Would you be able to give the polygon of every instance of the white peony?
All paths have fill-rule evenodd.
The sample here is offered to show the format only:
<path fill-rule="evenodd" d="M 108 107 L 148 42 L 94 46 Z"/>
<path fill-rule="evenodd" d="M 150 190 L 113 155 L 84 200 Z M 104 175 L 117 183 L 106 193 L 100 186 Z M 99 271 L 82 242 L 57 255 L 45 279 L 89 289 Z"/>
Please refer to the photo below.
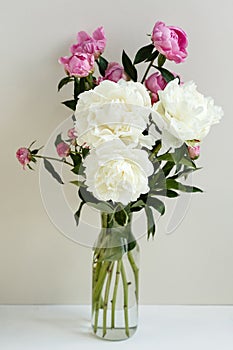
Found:
<path fill-rule="evenodd" d="M 96 148 L 91 150 L 90 154 L 85 158 L 84 163 L 86 178 L 85 182 L 89 191 L 98 199 L 104 201 L 112 200 L 114 202 L 119 202 L 126 206 L 130 201 L 135 201 L 142 193 L 146 193 L 149 191 L 148 182 L 148 178 L 153 172 L 153 164 L 149 161 L 147 152 L 139 149 L 130 149 L 121 140 L 114 140 L 102 144 Z"/>
<path fill-rule="evenodd" d="M 99 84 L 95 89 L 87 91 L 79 95 L 79 102 L 77 106 L 75 114 L 76 118 L 76 129 L 79 136 L 78 143 L 81 144 L 85 142 L 90 146 L 95 147 L 106 141 L 110 141 L 114 139 L 120 139 L 126 144 L 132 147 L 143 146 L 150 147 L 153 143 L 151 136 L 145 136 L 141 133 L 146 129 L 148 121 L 148 117 L 151 111 L 151 102 L 149 94 L 146 89 L 141 83 L 121 80 L 117 83 L 106 80 Z"/>
<path fill-rule="evenodd" d="M 153 108 L 156 113 L 154 115 L 154 119 L 162 131 L 163 144 L 168 147 L 178 147 L 183 143 L 192 140 L 197 140 L 202 141 L 203 139 L 209 132 L 211 125 L 218 123 L 223 115 L 223 111 L 222 108 L 214 105 L 214 100 L 210 97 L 205 97 L 197 91 L 197 88 L 194 82 L 188 82 L 182 85 L 178 85 L 178 79 L 175 79 L 167 84 L 166 88 L 162 91 L 158 91 L 159 101 L 154 104 Z"/>

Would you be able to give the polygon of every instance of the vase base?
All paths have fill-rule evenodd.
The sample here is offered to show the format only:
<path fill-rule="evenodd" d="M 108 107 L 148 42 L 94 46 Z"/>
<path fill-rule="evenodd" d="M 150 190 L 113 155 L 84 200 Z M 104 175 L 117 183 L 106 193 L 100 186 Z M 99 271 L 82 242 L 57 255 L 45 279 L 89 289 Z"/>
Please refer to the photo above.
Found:
<path fill-rule="evenodd" d="M 98 328 L 96 333 L 94 334 L 99 338 L 100 338 L 104 340 L 115 341 L 120 341 L 128 339 L 134 335 L 137 329 L 137 327 L 131 327 L 133 328 L 129 328 L 129 331 L 127 336 L 125 328 L 117 328 L 111 329 L 113 328 L 107 328 L 106 333 L 107 334 L 103 335 L 103 328 Z"/>

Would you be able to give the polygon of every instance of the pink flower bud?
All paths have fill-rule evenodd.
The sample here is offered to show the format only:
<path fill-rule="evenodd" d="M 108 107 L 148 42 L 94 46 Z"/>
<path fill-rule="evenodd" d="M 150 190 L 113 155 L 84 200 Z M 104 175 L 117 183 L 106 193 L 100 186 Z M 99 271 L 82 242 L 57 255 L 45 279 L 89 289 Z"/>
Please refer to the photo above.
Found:
<path fill-rule="evenodd" d="M 174 61 L 178 63 L 184 62 L 188 54 L 187 53 L 186 49 L 188 45 L 187 35 L 183 30 L 177 27 L 171 26 L 166 26 L 164 22 L 159 21 L 155 23 L 152 34 L 152 40 L 156 49 L 162 54 L 169 60 Z"/>
<path fill-rule="evenodd" d="M 110 62 L 107 67 L 107 68 L 105 72 L 105 76 L 104 77 L 99 79 L 99 83 L 104 80 L 109 80 L 117 83 L 120 79 L 124 78 L 124 71 L 123 67 L 119 64 L 115 62 Z"/>
<path fill-rule="evenodd" d="M 20 163 L 21 164 L 23 165 L 23 169 L 25 169 L 25 167 L 28 163 L 29 165 L 30 160 L 30 156 L 31 154 L 30 152 L 27 148 L 23 147 L 22 147 L 17 150 L 16 155 L 17 158 Z"/>
<path fill-rule="evenodd" d="M 59 156 L 59 157 L 64 158 L 68 156 L 70 152 L 70 148 L 68 144 L 62 141 L 62 142 L 59 143 L 56 148 L 57 152 Z"/>
<path fill-rule="evenodd" d="M 77 132 L 75 128 L 70 128 L 72 129 L 69 129 L 67 133 L 68 137 L 72 140 L 75 140 L 77 137 Z"/>
<path fill-rule="evenodd" d="M 151 92 L 151 96 L 152 104 L 153 104 L 158 101 L 158 96 L 157 92 L 160 90 L 164 90 L 167 84 L 165 80 L 162 75 L 158 72 L 156 72 L 148 77 L 145 82 L 145 85 L 147 89 Z"/>
<path fill-rule="evenodd" d="M 86 53 L 77 53 L 69 57 L 66 56 L 59 59 L 59 63 L 64 65 L 64 68 L 66 72 L 70 75 L 80 77 L 86 77 L 91 73 L 94 71 L 94 56 Z"/>
<path fill-rule="evenodd" d="M 200 154 L 200 146 L 198 145 L 194 146 L 188 146 L 188 152 L 191 159 L 194 160 L 198 158 L 199 158 Z"/>

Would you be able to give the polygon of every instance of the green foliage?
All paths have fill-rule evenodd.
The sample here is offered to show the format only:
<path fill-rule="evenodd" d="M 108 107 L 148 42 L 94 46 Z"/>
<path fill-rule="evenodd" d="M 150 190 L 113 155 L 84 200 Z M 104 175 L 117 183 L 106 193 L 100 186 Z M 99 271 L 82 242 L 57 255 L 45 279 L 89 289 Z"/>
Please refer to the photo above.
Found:
<path fill-rule="evenodd" d="M 155 225 L 153 213 L 151 208 L 147 206 L 145 206 L 145 211 L 147 219 L 147 237 L 149 240 L 150 236 L 154 237 L 155 233 Z"/>
<path fill-rule="evenodd" d="M 137 71 L 135 67 L 130 59 L 124 50 L 123 49 L 122 58 L 122 62 L 125 72 L 132 80 L 136 82 L 137 80 Z"/>
<path fill-rule="evenodd" d="M 150 57 L 154 48 L 154 46 L 153 44 L 149 44 L 149 45 L 143 47 L 138 50 L 136 54 L 134 59 L 134 63 L 135 65 L 144 61 Z"/>
<path fill-rule="evenodd" d="M 158 67 L 162 67 L 166 61 L 166 57 L 162 54 L 160 53 L 158 57 Z"/>
<path fill-rule="evenodd" d="M 153 61 L 158 57 L 159 53 L 157 50 L 153 52 L 152 53 L 147 59 L 146 62 L 152 62 Z"/>
<path fill-rule="evenodd" d="M 164 68 L 157 66 L 154 67 L 158 70 L 159 70 L 166 82 L 168 83 L 176 78 L 170 71 Z"/>
<path fill-rule="evenodd" d="M 100 74 L 104 77 L 105 76 L 105 72 L 108 66 L 108 61 L 104 58 L 101 56 L 100 56 L 98 61 L 98 65 Z"/>
<path fill-rule="evenodd" d="M 61 80 L 58 85 L 58 91 L 60 91 L 62 87 L 69 83 L 73 81 L 73 77 L 69 76 L 67 76 L 62 79 Z"/>
<path fill-rule="evenodd" d="M 73 111 L 75 111 L 76 107 L 77 101 L 73 99 L 74 100 L 70 100 L 64 101 L 61 103 L 63 104 L 67 107 L 71 109 Z"/>

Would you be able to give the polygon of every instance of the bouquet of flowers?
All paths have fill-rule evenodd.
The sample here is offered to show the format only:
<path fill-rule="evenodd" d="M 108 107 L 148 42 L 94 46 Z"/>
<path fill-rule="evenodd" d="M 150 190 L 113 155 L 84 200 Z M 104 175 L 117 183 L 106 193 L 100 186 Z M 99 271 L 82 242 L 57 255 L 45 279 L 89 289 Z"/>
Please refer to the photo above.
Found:
<path fill-rule="evenodd" d="M 61 176 L 57 174 L 50 161 L 59 161 L 69 166 L 74 175 L 73 185 L 77 186 L 80 203 L 74 217 L 78 226 L 83 205 L 91 206 L 101 211 L 102 223 L 101 232 L 94 246 L 93 275 L 93 328 L 95 333 L 108 339 L 128 338 L 135 331 L 137 324 L 136 320 L 138 295 L 138 263 L 137 258 L 138 246 L 131 229 L 132 213 L 144 210 L 146 215 L 148 238 L 155 235 L 154 209 L 162 216 L 165 212 L 164 197 L 175 198 L 182 192 L 203 192 L 199 188 L 185 184 L 185 179 L 193 172 L 198 170 L 195 161 L 200 156 L 200 145 L 212 126 L 220 121 L 223 114 L 221 107 L 216 106 L 212 98 L 203 96 L 198 90 L 194 82 L 184 82 L 178 73 L 163 67 L 167 61 L 173 61 L 178 64 L 186 61 L 188 41 L 186 33 L 182 29 L 159 22 L 155 23 L 152 33 L 149 37 L 147 45 L 140 48 L 132 60 L 124 50 L 122 56 L 122 64 L 110 62 L 103 56 L 106 44 L 106 38 L 103 26 L 98 28 L 90 35 L 83 31 L 77 33 L 77 42 L 70 47 L 70 56 L 61 57 L 58 62 L 63 65 L 66 75 L 58 84 L 58 91 L 68 84 L 73 84 L 73 98 L 62 103 L 72 110 L 74 126 L 67 133 L 68 140 L 59 133 L 55 141 L 58 159 L 40 154 L 41 148 L 33 148 L 34 143 L 17 151 L 16 156 L 24 168 L 32 169 L 31 163 L 36 163 L 38 158 L 43 158 L 45 168 L 62 184 Z M 137 68 L 140 63 L 146 66 L 144 75 L 139 79 Z"/>

